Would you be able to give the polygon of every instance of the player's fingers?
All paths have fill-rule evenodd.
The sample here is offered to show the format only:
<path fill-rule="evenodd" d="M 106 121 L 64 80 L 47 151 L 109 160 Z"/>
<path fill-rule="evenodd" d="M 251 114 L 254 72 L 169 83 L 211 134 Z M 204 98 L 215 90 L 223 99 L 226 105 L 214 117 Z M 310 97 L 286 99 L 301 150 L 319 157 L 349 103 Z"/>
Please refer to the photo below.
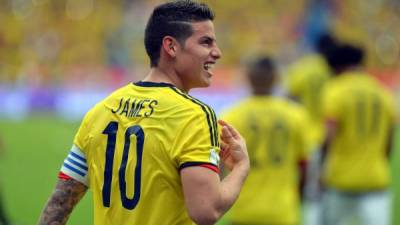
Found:
<path fill-rule="evenodd" d="M 220 158 L 224 160 L 225 159 L 230 155 L 227 153 L 229 151 L 221 151 L 219 155 L 220 155 Z"/>
<path fill-rule="evenodd" d="M 227 159 L 230 155 L 230 154 L 229 150 L 226 150 L 222 152 L 221 151 L 220 158 L 223 160 Z"/>
<path fill-rule="evenodd" d="M 218 121 L 221 126 L 222 124 L 222 126 L 227 128 L 229 131 L 229 132 L 233 138 L 234 137 L 236 139 L 240 138 L 240 135 L 238 131 L 232 126 L 226 122 L 222 120 L 220 120 Z"/>
<path fill-rule="evenodd" d="M 218 122 L 220 125 L 225 126 L 227 125 L 227 122 L 223 121 L 225 120 L 219 119 Z"/>
<path fill-rule="evenodd" d="M 223 141 L 221 141 L 220 146 L 221 152 L 220 150 L 219 156 L 220 154 L 221 159 L 225 159 L 226 158 L 229 156 L 229 145 Z"/>
<path fill-rule="evenodd" d="M 222 140 L 221 140 L 220 145 L 221 151 L 223 151 L 229 146 Z"/>
<path fill-rule="evenodd" d="M 221 140 L 228 144 L 232 142 L 233 141 L 233 137 L 229 130 L 226 126 L 223 126 L 221 130 Z"/>

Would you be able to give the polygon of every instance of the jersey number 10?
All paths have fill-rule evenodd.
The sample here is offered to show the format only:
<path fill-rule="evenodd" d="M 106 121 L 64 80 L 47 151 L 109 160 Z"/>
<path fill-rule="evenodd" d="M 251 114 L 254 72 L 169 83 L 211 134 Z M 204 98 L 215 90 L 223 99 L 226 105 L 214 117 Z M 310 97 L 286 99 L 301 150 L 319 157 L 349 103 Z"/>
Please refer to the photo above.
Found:
<path fill-rule="evenodd" d="M 130 127 L 126 130 L 125 135 L 123 154 L 121 164 L 119 168 L 119 186 L 121 199 L 123 207 L 131 210 L 135 208 L 140 198 L 141 182 L 141 172 L 142 158 L 144 138 L 144 133 L 142 127 L 135 125 Z M 104 130 L 102 133 L 108 135 L 107 142 L 105 157 L 105 161 L 104 180 L 102 192 L 103 206 L 110 207 L 110 203 L 111 189 L 114 155 L 117 136 L 118 127 L 118 123 L 112 120 Z M 126 182 L 125 177 L 126 169 L 130 146 L 130 139 L 131 135 L 135 135 L 137 139 L 136 144 L 136 152 L 137 158 L 135 171 L 134 176 L 134 195 L 132 199 L 128 198 L 126 194 Z"/>

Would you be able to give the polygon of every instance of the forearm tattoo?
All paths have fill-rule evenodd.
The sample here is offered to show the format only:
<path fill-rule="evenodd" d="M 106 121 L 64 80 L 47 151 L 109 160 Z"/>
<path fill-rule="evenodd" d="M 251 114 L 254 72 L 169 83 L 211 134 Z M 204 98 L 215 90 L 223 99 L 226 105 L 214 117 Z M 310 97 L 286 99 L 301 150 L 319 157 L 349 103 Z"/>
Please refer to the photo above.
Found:
<path fill-rule="evenodd" d="M 66 223 L 68 218 L 74 207 L 84 195 L 87 191 L 87 187 L 81 183 L 75 180 L 71 179 L 69 180 L 59 180 L 54 191 L 52 195 L 48 201 L 43 211 L 39 221 L 39 225 L 62 225 Z"/>

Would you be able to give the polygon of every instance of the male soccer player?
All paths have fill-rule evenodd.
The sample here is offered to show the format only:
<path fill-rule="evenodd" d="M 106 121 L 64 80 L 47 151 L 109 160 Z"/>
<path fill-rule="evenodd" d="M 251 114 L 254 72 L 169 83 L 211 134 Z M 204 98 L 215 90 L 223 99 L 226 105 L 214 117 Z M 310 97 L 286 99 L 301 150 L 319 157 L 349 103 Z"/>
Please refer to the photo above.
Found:
<path fill-rule="evenodd" d="M 388 189 L 390 181 L 389 166 L 389 155 L 392 132 L 394 125 L 394 104 L 391 95 L 370 75 L 362 70 L 363 50 L 350 45 L 343 45 L 332 52 L 327 60 L 337 76 L 327 84 L 323 98 L 323 110 L 328 126 L 328 138 L 325 146 L 323 180 L 326 190 L 323 197 L 323 225 L 350 224 L 348 220 L 358 218 L 361 225 L 390 225 L 391 203 L 390 194 Z"/>
<path fill-rule="evenodd" d="M 209 87 L 213 74 L 212 69 L 217 60 L 221 57 L 221 52 L 217 45 L 212 21 L 214 17 L 213 13 L 207 5 L 187 0 L 164 3 L 155 8 L 147 24 L 145 34 L 145 46 L 151 62 L 151 70 L 144 80 L 130 84 L 116 91 L 92 108 L 85 117 L 75 138 L 73 146 L 61 169 L 57 185 L 41 216 L 39 224 L 65 224 L 71 211 L 84 194 L 87 188 L 92 189 L 94 201 L 94 224 L 99 225 L 125 225 L 214 224 L 232 205 L 238 196 L 249 170 L 249 161 L 244 140 L 236 130 L 221 120 L 222 131 L 219 139 L 216 115 L 210 107 L 189 95 L 188 91 L 194 87 Z M 220 180 L 218 169 L 220 147 L 223 165 L 232 171 L 224 179 Z"/>
<path fill-rule="evenodd" d="M 320 174 L 320 149 L 324 140 L 325 134 L 325 130 L 324 123 L 321 111 L 321 97 L 324 85 L 327 83 L 332 73 L 326 60 L 329 53 L 337 45 L 336 40 L 328 33 L 320 36 L 316 41 L 314 53 L 307 54 L 288 67 L 288 93 L 291 98 L 297 101 L 305 107 L 310 116 L 312 127 L 307 131 L 314 140 L 313 152 L 308 164 L 307 170 L 307 182 L 304 193 L 304 214 L 303 219 L 305 225 L 319 225 L 320 215 L 320 184 L 319 180 Z"/>
<path fill-rule="evenodd" d="M 324 124 L 321 112 L 321 95 L 324 85 L 328 80 L 331 74 L 330 68 L 326 61 L 326 58 L 329 53 L 337 44 L 335 39 L 330 34 L 323 34 L 316 42 L 315 47 L 316 53 L 308 54 L 289 66 L 287 87 L 289 96 L 305 106 L 312 119 L 313 128 L 309 131 L 315 139 L 317 143 L 321 145 L 324 139 L 325 132 L 324 131 Z"/>
<path fill-rule="evenodd" d="M 305 165 L 310 144 L 307 131 L 311 128 L 305 109 L 299 105 L 283 98 L 272 96 L 272 91 L 277 79 L 277 74 L 273 63 L 269 57 L 261 57 L 249 65 L 247 73 L 252 89 L 252 95 L 239 103 L 224 114 L 223 118 L 235 126 L 247 141 L 251 165 L 251 170 L 237 202 L 230 211 L 229 217 L 233 225 L 296 225 L 299 221 L 299 204 L 300 200 L 299 189 L 301 170 Z"/>

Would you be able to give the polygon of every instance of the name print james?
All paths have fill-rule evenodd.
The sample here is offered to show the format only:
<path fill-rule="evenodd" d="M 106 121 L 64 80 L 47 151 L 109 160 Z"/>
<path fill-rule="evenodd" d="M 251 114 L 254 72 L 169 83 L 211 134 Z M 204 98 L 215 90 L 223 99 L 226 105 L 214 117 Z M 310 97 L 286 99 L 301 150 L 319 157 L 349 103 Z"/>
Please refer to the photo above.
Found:
<path fill-rule="evenodd" d="M 134 99 L 128 98 L 124 100 L 125 99 L 121 97 L 119 105 L 117 109 L 111 109 L 112 113 L 122 115 L 124 115 L 129 118 L 136 117 L 147 117 L 151 116 L 154 111 L 154 107 L 158 105 L 158 101 L 157 100 L 147 99 Z"/>

